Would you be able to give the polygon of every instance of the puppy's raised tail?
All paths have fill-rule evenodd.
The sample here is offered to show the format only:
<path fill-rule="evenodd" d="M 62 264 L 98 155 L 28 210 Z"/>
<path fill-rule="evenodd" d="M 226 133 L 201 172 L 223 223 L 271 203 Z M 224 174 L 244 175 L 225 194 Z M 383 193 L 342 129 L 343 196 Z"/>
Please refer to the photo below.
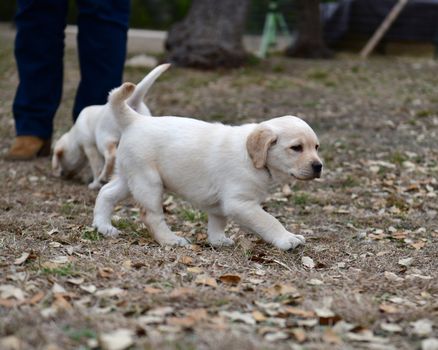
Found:
<path fill-rule="evenodd" d="M 122 130 L 132 122 L 137 116 L 135 112 L 127 105 L 126 101 L 133 93 L 135 91 L 136 85 L 128 82 L 123 84 L 119 87 L 112 90 L 109 95 L 108 100 L 111 109 L 117 122 Z"/>
<path fill-rule="evenodd" d="M 140 83 L 138 83 L 131 97 L 127 100 L 128 105 L 136 110 L 145 97 L 150 88 L 159 76 L 170 67 L 171 64 L 165 63 L 167 64 L 162 64 L 156 67 L 146 75 Z"/>

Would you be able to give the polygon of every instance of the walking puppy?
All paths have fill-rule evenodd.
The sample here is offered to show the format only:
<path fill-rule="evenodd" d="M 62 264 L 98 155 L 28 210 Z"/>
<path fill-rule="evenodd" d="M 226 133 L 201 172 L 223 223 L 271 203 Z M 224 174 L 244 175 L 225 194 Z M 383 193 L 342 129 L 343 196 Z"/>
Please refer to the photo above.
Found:
<path fill-rule="evenodd" d="M 120 128 L 113 115 L 113 113 L 108 103 L 104 105 L 89 106 L 83 109 L 72 128 L 57 141 L 54 147 L 52 162 L 52 168 L 55 176 L 68 178 L 73 176 L 79 172 L 86 164 L 88 159 L 93 175 L 93 180 L 89 185 L 89 189 L 97 189 L 101 187 L 103 183 L 108 181 L 113 171 L 115 159 L 115 154 L 120 136 Z M 168 64 L 163 64 L 154 69 L 138 84 L 127 102 L 129 106 L 142 115 L 150 116 L 151 114 L 149 110 L 143 101 L 145 96 L 149 89 L 155 81 L 170 65 Z"/>
<path fill-rule="evenodd" d="M 248 124 L 240 126 L 229 126 L 180 117 L 158 117 L 144 118 L 129 107 L 124 101 L 136 90 L 134 84 L 126 83 L 121 87 L 112 91 L 109 97 L 109 104 L 120 127 L 122 134 L 117 152 L 116 176 L 100 190 L 95 205 L 93 226 L 105 236 L 115 236 L 120 232 L 111 225 L 111 214 L 116 203 L 131 194 L 146 210 L 145 221 L 154 237 L 160 244 L 183 245 L 188 243 L 185 239 L 174 234 L 165 223 L 162 207 L 163 190 L 177 193 L 208 213 L 208 240 L 214 246 L 230 245 L 234 242 L 224 234 L 227 217 L 253 231 L 280 249 L 287 250 L 305 243 L 304 237 L 287 231 L 280 222 L 261 208 L 260 204 L 267 194 L 267 189 L 272 182 L 287 183 L 292 179 L 309 180 L 321 176 L 322 164 L 317 152 L 319 144 L 317 137 L 309 125 L 297 117 L 287 116 L 276 118 L 257 124 Z"/>

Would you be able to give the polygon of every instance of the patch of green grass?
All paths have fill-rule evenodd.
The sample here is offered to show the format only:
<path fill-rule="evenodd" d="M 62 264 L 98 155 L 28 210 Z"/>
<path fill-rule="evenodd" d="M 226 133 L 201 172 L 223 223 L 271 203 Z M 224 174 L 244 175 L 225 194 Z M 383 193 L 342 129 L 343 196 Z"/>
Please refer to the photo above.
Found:
<path fill-rule="evenodd" d="M 60 209 L 60 213 L 64 216 L 66 216 L 66 217 L 74 215 L 76 212 L 77 214 L 77 209 L 75 205 L 73 203 L 65 202 L 67 203 L 63 203 Z"/>
<path fill-rule="evenodd" d="M 387 207 L 392 207 L 394 206 L 401 210 L 406 210 L 408 209 L 408 205 L 403 198 L 394 194 L 392 194 L 386 198 L 386 203 Z"/>
<path fill-rule="evenodd" d="M 198 210 L 183 208 L 182 210 L 181 208 L 179 215 L 183 220 L 193 222 L 207 222 L 208 217 L 206 213 L 198 211 Z"/>
<path fill-rule="evenodd" d="M 132 231 L 136 232 L 137 228 L 136 224 L 131 220 L 129 219 L 124 218 L 120 218 L 119 220 L 113 222 L 113 224 L 117 229 L 121 230 Z"/>
<path fill-rule="evenodd" d="M 352 67 L 351 68 L 351 72 L 356 74 L 357 73 L 359 72 L 360 68 L 361 67 L 356 65 Z"/>
<path fill-rule="evenodd" d="M 416 117 L 421 118 L 429 117 L 430 116 L 435 114 L 437 114 L 430 110 L 421 110 L 416 112 Z"/>
<path fill-rule="evenodd" d="M 256 66 L 260 65 L 261 61 L 261 59 L 255 55 L 251 55 L 251 54 L 247 56 L 247 59 L 245 63 L 249 66 Z"/>
<path fill-rule="evenodd" d="M 359 181 L 354 177 L 350 175 L 349 175 L 344 179 L 343 179 L 341 183 L 341 187 L 344 188 L 354 187 L 359 185 Z"/>
<path fill-rule="evenodd" d="M 310 203 L 310 197 L 308 194 L 304 193 L 297 193 L 292 196 L 292 200 L 295 205 L 304 206 Z"/>
<path fill-rule="evenodd" d="M 401 166 L 403 162 L 407 160 L 407 157 L 403 154 L 400 152 L 396 151 L 390 155 L 390 159 L 389 160 L 390 162 L 398 165 Z"/>
<path fill-rule="evenodd" d="M 92 241 L 100 241 L 101 239 L 101 237 L 97 230 L 91 227 L 86 227 L 82 232 L 82 238 L 85 239 Z"/>
<path fill-rule="evenodd" d="M 275 64 L 272 68 L 272 71 L 276 73 L 282 73 L 286 71 L 286 69 L 283 65 L 279 64 Z"/>
<path fill-rule="evenodd" d="M 77 273 L 73 265 L 73 264 L 70 263 L 65 265 L 57 267 L 52 268 L 46 267 L 41 268 L 42 273 L 49 275 L 63 276 L 64 277 L 73 276 L 77 275 Z"/>
<path fill-rule="evenodd" d="M 323 81 L 327 80 L 329 77 L 329 75 L 327 71 L 323 70 L 313 70 L 307 74 L 307 77 L 310 79 L 316 80 Z"/>
<path fill-rule="evenodd" d="M 96 339 L 97 335 L 95 331 L 91 329 L 87 328 L 76 329 L 69 327 L 71 326 L 65 326 L 63 330 L 68 337 L 72 340 L 76 342 L 81 342 L 88 339 Z"/>

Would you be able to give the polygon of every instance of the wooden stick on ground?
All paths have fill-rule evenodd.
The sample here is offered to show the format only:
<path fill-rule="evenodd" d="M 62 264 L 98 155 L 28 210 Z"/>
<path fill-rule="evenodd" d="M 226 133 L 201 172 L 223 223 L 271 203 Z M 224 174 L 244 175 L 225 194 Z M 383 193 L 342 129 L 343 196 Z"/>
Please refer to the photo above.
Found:
<path fill-rule="evenodd" d="M 408 1 L 409 0 L 399 0 L 397 4 L 393 7 L 387 16 L 360 53 L 361 58 L 367 58 L 370 53 L 372 52 L 383 36 L 398 16 Z"/>

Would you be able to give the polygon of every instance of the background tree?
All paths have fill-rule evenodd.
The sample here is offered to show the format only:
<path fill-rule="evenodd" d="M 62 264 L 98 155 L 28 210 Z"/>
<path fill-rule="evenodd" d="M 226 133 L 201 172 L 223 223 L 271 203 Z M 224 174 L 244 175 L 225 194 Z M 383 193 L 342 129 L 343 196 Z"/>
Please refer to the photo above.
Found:
<path fill-rule="evenodd" d="M 287 55 L 292 57 L 313 58 L 328 58 L 332 57 L 332 53 L 326 46 L 323 39 L 322 26 L 320 19 L 320 0 L 294 0 L 296 11 L 296 21 L 297 39 L 287 48 L 286 53 Z"/>
<path fill-rule="evenodd" d="M 207 69 L 212 68 L 225 67 L 230 68 L 242 65 L 247 57 L 242 41 L 249 4 L 250 0 L 193 0 L 187 16 L 170 28 L 165 45 L 168 60 L 176 65 L 190 67 L 203 68 Z"/>

